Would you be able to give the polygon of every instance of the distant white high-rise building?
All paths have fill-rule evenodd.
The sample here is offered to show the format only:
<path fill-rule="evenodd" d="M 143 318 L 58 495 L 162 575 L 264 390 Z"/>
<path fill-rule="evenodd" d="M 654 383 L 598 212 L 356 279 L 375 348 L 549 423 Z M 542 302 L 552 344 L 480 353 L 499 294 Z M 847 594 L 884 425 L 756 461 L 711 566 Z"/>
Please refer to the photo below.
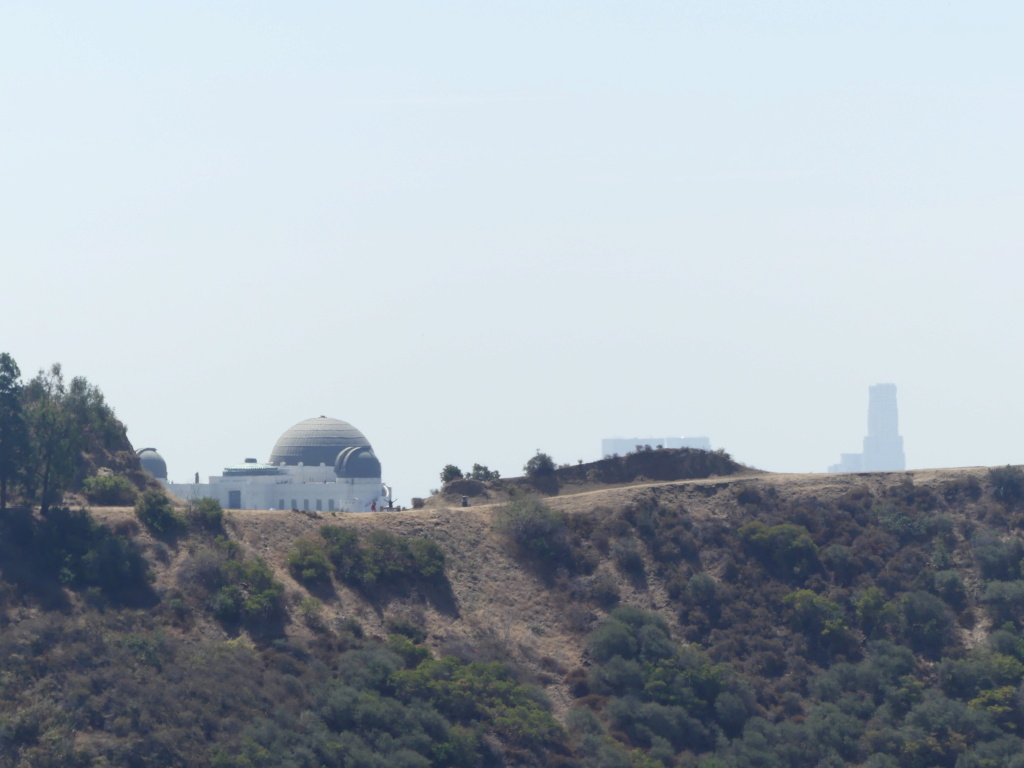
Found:
<path fill-rule="evenodd" d="M 888 471 L 897 471 L 904 470 L 906 465 L 903 447 L 903 438 L 899 435 L 896 386 L 888 382 L 869 386 L 868 433 L 863 442 L 863 452 L 859 454 L 842 454 L 840 463 L 829 467 L 829 472 Z"/>
<path fill-rule="evenodd" d="M 892 384 L 877 384 L 869 388 L 868 433 L 863 442 L 863 467 L 864 471 L 889 470 L 904 470 L 906 465 L 902 438 L 899 434 L 896 386 Z"/>

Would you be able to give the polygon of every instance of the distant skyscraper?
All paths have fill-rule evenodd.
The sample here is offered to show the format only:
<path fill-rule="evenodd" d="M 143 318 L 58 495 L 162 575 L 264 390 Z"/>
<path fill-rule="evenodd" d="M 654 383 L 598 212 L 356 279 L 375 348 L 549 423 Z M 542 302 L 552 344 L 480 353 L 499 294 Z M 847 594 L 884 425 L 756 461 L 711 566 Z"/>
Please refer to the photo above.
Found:
<path fill-rule="evenodd" d="M 896 388 L 894 384 L 883 383 L 869 386 L 868 433 L 863 442 L 863 452 L 859 454 L 842 454 L 840 463 L 829 467 L 829 472 L 888 471 L 899 471 L 905 469 L 905 457 L 903 449 L 903 440 L 899 433 Z"/>
<path fill-rule="evenodd" d="M 896 386 L 892 384 L 877 384 L 869 387 L 868 433 L 863 442 L 863 467 L 864 471 L 905 470 L 905 461 L 902 438 L 899 434 Z"/>

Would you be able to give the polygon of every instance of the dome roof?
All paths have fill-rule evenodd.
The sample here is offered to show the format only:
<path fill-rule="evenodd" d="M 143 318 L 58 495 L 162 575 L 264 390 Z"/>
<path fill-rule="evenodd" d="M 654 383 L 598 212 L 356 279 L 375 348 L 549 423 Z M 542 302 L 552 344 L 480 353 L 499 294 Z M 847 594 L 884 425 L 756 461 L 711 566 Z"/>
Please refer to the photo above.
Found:
<path fill-rule="evenodd" d="M 322 463 L 332 468 L 339 453 L 345 448 L 360 447 L 370 448 L 370 443 L 360 431 L 345 421 L 321 416 L 301 421 L 283 433 L 276 443 L 270 456 L 269 463 L 277 465 L 283 462 L 287 465 L 293 466 L 301 463 L 307 466 L 318 466 Z"/>
<path fill-rule="evenodd" d="M 341 451 L 337 456 L 334 466 L 336 476 L 344 478 L 381 478 L 381 465 L 370 446 L 364 447 L 350 447 Z"/>
<path fill-rule="evenodd" d="M 164 458 L 153 448 L 143 448 L 137 452 L 142 468 L 156 479 L 167 480 L 167 467 Z"/>

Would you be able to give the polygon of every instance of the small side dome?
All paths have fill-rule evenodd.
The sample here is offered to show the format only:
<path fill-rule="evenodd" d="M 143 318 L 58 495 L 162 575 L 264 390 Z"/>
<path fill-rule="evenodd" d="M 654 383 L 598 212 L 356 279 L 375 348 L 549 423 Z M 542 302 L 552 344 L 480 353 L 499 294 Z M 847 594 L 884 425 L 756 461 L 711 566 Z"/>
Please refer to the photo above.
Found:
<path fill-rule="evenodd" d="M 136 451 L 143 469 L 155 478 L 159 480 L 167 481 L 167 466 L 163 457 L 153 448 L 148 447 Z"/>
<path fill-rule="evenodd" d="M 340 478 L 381 478 L 381 465 L 370 446 L 355 446 L 346 448 L 338 453 L 334 466 L 335 475 Z"/>

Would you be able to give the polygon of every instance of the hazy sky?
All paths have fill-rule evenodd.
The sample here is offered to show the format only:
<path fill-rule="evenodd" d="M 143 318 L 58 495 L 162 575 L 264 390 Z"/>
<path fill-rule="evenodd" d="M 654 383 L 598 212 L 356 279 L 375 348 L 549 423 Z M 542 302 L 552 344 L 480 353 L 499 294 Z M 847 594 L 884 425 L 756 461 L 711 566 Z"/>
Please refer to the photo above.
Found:
<path fill-rule="evenodd" d="M 1021 295 L 1024 236 L 1024 4 L 1007 2 L 601 2 L 245 2 L 2 2 L 0 8 L 0 350 L 12 353 L 26 376 L 57 360 L 103 389 L 137 447 L 156 446 L 180 482 L 252 456 L 265 461 L 278 435 L 301 419 L 324 414 L 352 422 L 370 438 L 401 504 L 437 486 L 442 465 L 482 463 L 513 476 L 539 447 L 561 462 L 598 459 L 603 436 L 704 435 L 745 463 L 776 471 L 822 471 L 844 452 L 859 451 L 866 426 L 868 384 L 895 382 L 909 467 L 1024 463 Z"/>

